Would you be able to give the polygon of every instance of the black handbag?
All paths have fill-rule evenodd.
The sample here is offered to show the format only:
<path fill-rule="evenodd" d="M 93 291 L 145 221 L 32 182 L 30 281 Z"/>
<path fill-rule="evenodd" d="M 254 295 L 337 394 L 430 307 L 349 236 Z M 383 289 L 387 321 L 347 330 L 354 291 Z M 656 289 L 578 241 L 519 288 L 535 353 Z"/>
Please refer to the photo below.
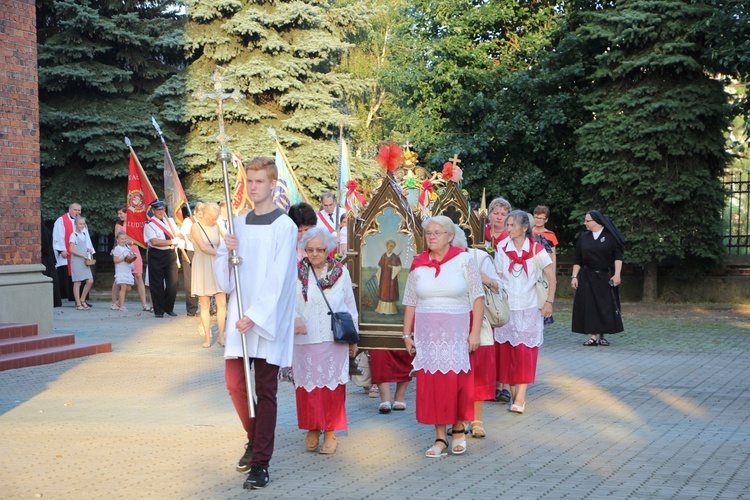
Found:
<path fill-rule="evenodd" d="M 350 313 L 346 312 L 334 312 L 328 302 L 321 285 L 311 265 L 309 268 L 313 275 L 329 310 L 329 315 L 331 315 L 331 328 L 333 333 L 334 341 L 342 343 L 353 344 L 359 343 L 360 338 L 356 326 Z"/>

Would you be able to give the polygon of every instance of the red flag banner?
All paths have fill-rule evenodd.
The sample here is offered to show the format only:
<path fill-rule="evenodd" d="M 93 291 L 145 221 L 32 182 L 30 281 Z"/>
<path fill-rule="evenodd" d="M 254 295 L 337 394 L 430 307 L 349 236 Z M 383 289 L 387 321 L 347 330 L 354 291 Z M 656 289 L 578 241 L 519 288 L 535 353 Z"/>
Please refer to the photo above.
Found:
<path fill-rule="evenodd" d="M 235 216 L 243 209 L 252 206 L 252 202 L 248 199 L 246 191 L 246 180 L 244 167 L 240 156 L 236 154 L 232 154 L 232 163 L 237 169 L 237 174 L 235 186 L 232 195 L 232 211 Z"/>
<path fill-rule="evenodd" d="M 147 246 L 144 237 L 144 226 L 148 219 L 148 213 L 149 205 L 156 199 L 156 195 L 141 166 L 135 154 L 131 149 L 128 180 L 127 210 L 126 229 L 127 235 L 141 247 L 146 248 Z"/>

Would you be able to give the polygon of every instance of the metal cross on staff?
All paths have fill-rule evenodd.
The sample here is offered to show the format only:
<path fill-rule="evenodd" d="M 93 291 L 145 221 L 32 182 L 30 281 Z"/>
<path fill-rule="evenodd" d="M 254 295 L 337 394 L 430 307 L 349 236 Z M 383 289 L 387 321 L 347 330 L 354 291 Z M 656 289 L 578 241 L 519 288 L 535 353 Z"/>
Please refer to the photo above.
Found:
<path fill-rule="evenodd" d="M 220 145 L 220 150 L 217 154 L 217 158 L 222 164 L 224 192 L 228 209 L 231 210 L 232 203 L 228 173 L 228 164 L 231 160 L 231 154 L 226 148 L 226 144 L 231 138 L 225 134 L 223 111 L 223 100 L 232 99 L 237 103 L 245 96 L 236 89 L 230 93 L 223 92 L 222 85 L 224 79 L 220 71 L 216 69 L 211 78 L 213 82 L 213 92 L 197 91 L 192 95 L 202 103 L 207 99 L 216 101 L 219 133 L 215 138 Z M 250 417 L 255 419 L 254 396 L 250 375 L 250 368 L 248 355 L 247 342 L 245 334 L 240 334 L 243 356 L 243 362 Z M 242 259 L 235 250 L 231 250 L 229 258 L 229 263 L 234 272 L 236 289 L 236 295 L 239 314 L 244 310 L 241 289 L 239 268 L 242 263 Z M 233 216 L 228 218 L 228 230 L 230 234 L 235 235 Z"/>

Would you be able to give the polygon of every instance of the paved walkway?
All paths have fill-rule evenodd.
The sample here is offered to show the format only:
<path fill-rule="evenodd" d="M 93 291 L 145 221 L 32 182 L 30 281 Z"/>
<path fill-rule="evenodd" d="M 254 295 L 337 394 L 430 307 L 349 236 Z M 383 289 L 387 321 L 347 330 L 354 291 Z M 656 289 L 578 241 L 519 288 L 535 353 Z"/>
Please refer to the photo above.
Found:
<path fill-rule="evenodd" d="M 242 430 L 224 387 L 222 351 L 216 346 L 202 350 L 195 317 L 159 318 L 136 312 L 136 302 L 126 316 L 109 310 L 107 303 L 97 303 L 91 312 L 79 312 L 67 305 L 54 311 L 56 333 L 75 333 L 78 340 L 111 340 L 114 352 L 45 366 L 0 372 L 0 497 L 62 499 L 117 498 L 451 498 L 750 498 L 750 317 L 735 313 L 726 315 L 684 306 L 653 311 L 626 305 L 624 312 L 627 334 L 611 337 L 612 347 L 582 348 L 583 337 L 569 332 L 569 314 L 562 303 L 555 324 L 548 328 L 539 361 L 537 383 L 530 388 L 525 415 L 508 414 L 505 404 L 487 403 L 485 412 L 486 440 L 470 439 L 466 455 L 427 460 L 422 453 L 433 441 L 433 429 L 415 422 L 413 385 L 408 391 L 408 411 L 381 415 L 376 412 L 377 401 L 351 385 L 347 397 L 349 431 L 339 437 L 339 451 L 331 457 L 303 451 L 304 432 L 297 429 L 292 385 L 281 384 L 275 454 L 270 468 L 271 482 L 266 490 L 242 490 L 243 476 L 233 470 L 244 444 Z"/>

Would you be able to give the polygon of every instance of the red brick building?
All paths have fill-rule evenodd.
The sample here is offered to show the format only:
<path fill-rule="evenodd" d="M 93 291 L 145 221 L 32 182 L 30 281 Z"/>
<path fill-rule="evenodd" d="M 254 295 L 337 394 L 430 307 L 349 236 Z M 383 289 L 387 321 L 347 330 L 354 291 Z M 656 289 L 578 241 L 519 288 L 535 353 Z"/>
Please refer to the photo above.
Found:
<path fill-rule="evenodd" d="M 21 322 L 38 324 L 40 331 L 52 332 L 52 284 L 50 279 L 42 275 L 41 250 L 39 114 L 37 65 L 36 19 L 35 2 L 31 0 L 0 0 L 0 323 Z"/>

